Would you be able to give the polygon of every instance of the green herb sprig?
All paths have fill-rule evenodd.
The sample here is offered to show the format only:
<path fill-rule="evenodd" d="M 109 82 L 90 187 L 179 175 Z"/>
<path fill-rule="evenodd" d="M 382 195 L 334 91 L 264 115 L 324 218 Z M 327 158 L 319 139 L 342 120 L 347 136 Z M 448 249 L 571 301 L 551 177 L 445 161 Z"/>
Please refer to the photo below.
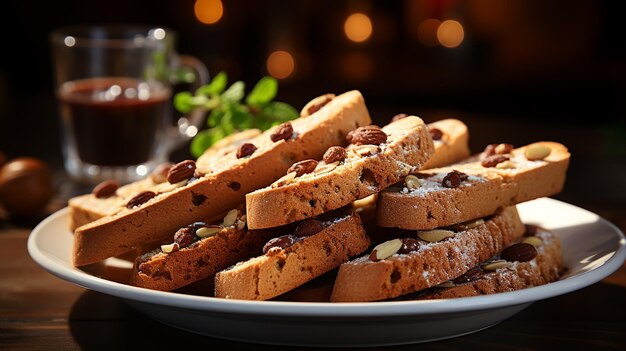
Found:
<path fill-rule="evenodd" d="M 262 77 L 246 97 L 244 104 L 245 84 L 241 81 L 237 81 L 227 88 L 227 74 L 221 71 L 214 77 L 210 83 L 197 89 L 194 95 L 190 92 L 181 92 L 175 95 L 173 103 L 175 108 L 182 113 L 188 113 L 193 110 L 200 109 L 210 112 L 207 119 L 208 129 L 199 131 L 192 141 L 190 147 L 190 151 L 194 157 L 199 157 L 207 149 L 221 139 L 235 132 L 253 128 L 257 128 L 264 131 L 271 127 L 299 117 L 299 112 L 287 103 L 272 101 L 278 92 L 278 82 L 272 77 Z"/>

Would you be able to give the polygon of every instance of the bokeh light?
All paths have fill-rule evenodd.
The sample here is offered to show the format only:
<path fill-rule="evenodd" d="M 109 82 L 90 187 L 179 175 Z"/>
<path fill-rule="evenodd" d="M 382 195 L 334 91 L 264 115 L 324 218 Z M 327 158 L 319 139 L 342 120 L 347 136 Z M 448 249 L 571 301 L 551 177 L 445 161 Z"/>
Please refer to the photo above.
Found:
<path fill-rule="evenodd" d="M 194 12 L 196 17 L 201 23 L 208 24 L 213 24 L 217 22 L 222 18 L 223 14 L 223 5 L 221 0 L 196 0 L 194 7 Z"/>
<path fill-rule="evenodd" d="M 295 68 L 295 61 L 293 57 L 290 53 L 286 51 L 279 50 L 271 53 L 268 58 L 266 64 L 268 73 L 272 76 L 278 79 L 284 79 L 290 76 L 294 72 Z"/>
<path fill-rule="evenodd" d="M 441 23 L 437 31 L 437 37 L 441 45 L 448 48 L 454 48 L 459 46 L 463 42 L 464 36 L 464 30 L 462 26 L 458 21 L 452 20 L 446 20 Z"/>
<path fill-rule="evenodd" d="M 439 45 L 439 41 L 437 37 L 437 31 L 440 26 L 441 22 L 440 20 L 430 18 L 432 19 L 427 19 L 420 23 L 417 30 L 417 35 L 420 42 L 424 45 L 428 47 L 433 47 Z"/>
<path fill-rule="evenodd" d="M 346 20 L 344 24 L 344 32 L 348 39 L 354 42 L 363 42 L 370 38 L 373 30 L 372 23 L 369 17 L 362 13 L 354 13 L 349 16 Z"/>

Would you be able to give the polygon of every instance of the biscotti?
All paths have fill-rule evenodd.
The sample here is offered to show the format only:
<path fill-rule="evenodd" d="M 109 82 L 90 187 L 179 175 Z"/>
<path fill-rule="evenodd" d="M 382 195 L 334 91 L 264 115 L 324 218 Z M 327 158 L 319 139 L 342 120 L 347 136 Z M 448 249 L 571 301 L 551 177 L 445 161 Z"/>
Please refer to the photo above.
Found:
<path fill-rule="evenodd" d="M 250 231 L 245 230 L 245 216 L 235 209 L 229 212 L 220 224 L 212 225 L 201 222 L 195 222 L 177 231 L 171 244 L 161 246 L 161 248 L 147 253 L 136 258 L 130 279 L 131 285 L 152 289 L 166 291 L 174 290 L 206 278 L 212 278 L 215 273 L 250 257 L 260 255 L 264 244 L 276 234 L 268 230 Z"/>
<path fill-rule="evenodd" d="M 349 134 L 347 139 L 351 144 L 346 148 L 335 146 L 326 151 L 322 162 L 311 159 L 294 164 L 285 176 L 266 188 L 260 189 L 246 195 L 246 208 L 249 228 L 254 229 L 274 227 L 311 217 L 349 204 L 377 192 L 402 179 L 415 167 L 419 168 L 430 158 L 434 151 L 434 146 L 427 127 L 421 119 L 413 115 L 393 122 L 382 128 L 372 126 L 359 128 Z"/>
<path fill-rule="evenodd" d="M 269 242 L 265 248 L 266 254 L 240 263 L 215 275 L 215 296 L 223 298 L 253 300 L 267 300 L 291 290 L 322 274 L 331 270 L 366 250 L 370 244 L 359 217 L 356 213 L 325 221 L 319 221 L 308 219 L 300 223 L 294 232 L 294 236 L 289 235 L 278 237 Z M 298 237 L 300 231 L 310 235 L 302 237 Z"/>
<path fill-rule="evenodd" d="M 423 165 L 421 169 L 428 169 L 446 166 L 460 161 L 469 157 L 470 153 L 468 142 L 469 142 L 469 134 L 467 126 L 461 121 L 456 119 L 445 119 L 427 124 L 434 143 L 435 151 L 428 161 Z"/>
<path fill-rule="evenodd" d="M 461 163 L 446 167 L 420 171 L 405 178 L 404 183 L 389 188 L 379 193 L 376 211 L 376 221 L 379 226 L 423 230 L 446 226 L 492 214 L 499 208 L 512 205 L 540 197 L 553 195 L 561 191 L 564 184 L 570 155 L 565 146 L 554 142 L 539 142 L 513 150 L 511 145 L 503 144 L 490 147 L 482 159 L 473 162 Z"/>
<path fill-rule="evenodd" d="M 126 203 L 134 196 L 143 191 L 161 191 L 163 180 L 166 176 L 168 168 L 172 165 L 164 164 L 156 167 L 154 172 L 145 178 L 117 188 L 116 186 L 103 196 L 97 193 L 97 185 L 93 193 L 78 196 L 70 199 L 68 202 L 69 212 L 69 228 L 73 231 L 80 226 L 94 221 L 105 216 L 112 215 L 123 210 Z M 229 136 L 219 141 L 210 148 L 206 150 L 196 163 L 198 168 L 206 168 L 203 166 L 209 162 L 207 161 L 216 155 L 225 154 L 234 150 L 242 143 L 259 135 L 260 131 L 257 129 L 250 129 Z"/>
<path fill-rule="evenodd" d="M 525 238 L 520 242 L 509 247 L 501 254 L 494 257 L 469 271 L 463 275 L 434 287 L 415 294 L 410 294 L 401 300 L 418 299 L 442 299 L 475 296 L 513 291 L 546 284 L 557 280 L 564 268 L 563 264 L 559 238 L 555 234 L 545 230 L 539 229 L 534 235 Z"/>
<path fill-rule="evenodd" d="M 330 146 L 343 144 L 347 133 L 357 127 L 371 123 L 370 117 L 361 94 L 356 90 L 337 96 L 311 115 L 272 128 L 243 144 L 238 149 L 217 157 L 213 157 L 193 171 L 193 161 L 184 161 L 170 168 L 164 191 L 137 194 L 115 215 L 107 216 L 76 229 L 74 237 L 73 263 L 78 266 L 91 263 L 129 251 L 139 244 L 168 238 L 173 231 L 199 219 L 215 218 L 242 203 L 247 193 L 270 184 L 283 175 L 294 162 L 311 157 L 320 158 Z"/>
<path fill-rule="evenodd" d="M 409 231 L 407 238 L 390 240 L 377 245 L 371 253 L 341 265 L 332 291 L 331 302 L 378 301 L 396 297 L 440 284 L 463 274 L 473 267 L 498 253 L 524 233 L 524 226 L 515 207 L 507 207 L 501 212 L 489 218 L 474 220 L 454 228 L 420 232 Z"/>

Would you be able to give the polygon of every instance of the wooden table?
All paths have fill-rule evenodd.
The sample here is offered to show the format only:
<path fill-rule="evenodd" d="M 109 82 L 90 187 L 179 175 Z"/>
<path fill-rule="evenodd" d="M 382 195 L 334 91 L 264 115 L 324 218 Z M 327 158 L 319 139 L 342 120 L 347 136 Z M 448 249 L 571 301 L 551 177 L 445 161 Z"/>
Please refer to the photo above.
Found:
<path fill-rule="evenodd" d="M 0 323 L 0 349 L 40 349 L 51 350 L 74 349 L 96 349 L 117 350 L 140 346 L 142 350 L 187 345 L 200 345 L 208 350 L 217 347 L 237 348 L 248 345 L 196 335 L 163 325 L 136 311 L 117 298 L 84 289 L 50 275 L 31 260 L 25 247 L 30 228 L 17 228 L 11 223 L 0 223 Z M 463 337 L 431 343 L 390 348 L 402 350 L 417 349 L 465 349 L 469 348 L 518 350 L 523 349 L 626 349 L 626 264 L 616 272 L 601 282 L 575 292 L 535 303 L 520 313 L 494 327 Z M 615 223 L 624 231 L 626 227 L 623 209 L 606 209 L 596 208 L 597 212 Z M 275 350 L 283 347 L 255 345 L 256 350 Z"/>

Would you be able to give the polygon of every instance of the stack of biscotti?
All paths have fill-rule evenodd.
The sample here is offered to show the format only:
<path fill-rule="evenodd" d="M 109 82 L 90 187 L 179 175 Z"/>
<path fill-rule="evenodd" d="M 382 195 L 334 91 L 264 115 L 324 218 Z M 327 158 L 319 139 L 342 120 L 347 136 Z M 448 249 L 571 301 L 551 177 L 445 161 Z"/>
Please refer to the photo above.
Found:
<path fill-rule="evenodd" d="M 472 162 L 467 161 L 446 167 L 420 171 L 406 177 L 403 182 L 387 189 L 378 195 L 376 222 L 381 226 L 406 229 L 397 236 L 378 245 L 368 254 L 340 266 L 330 300 L 338 302 L 372 301 L 389 299 L 430 288 L 465 274 L 473 267 L 498 253 L 521 236 L 524 228 L 513 205 L 536 198 L 553 195 L 562 189 L 570 155 L 562 144 L 550 142 L 539 142 L 515 150 L 510 144 L 495 144 L 488 146 L 484 152 Z"/>
<path fill-rule="evenodd" d="M 300 221 L 292 236 L 288 235 L 275 238 L 266 244 L 264 255 L 251 258 L 215 275 L 215 296 L 236 299 L 268 300 L 289 291 L 324 273 L 333 269 L 366 250 L 370 244 L 358 215 L 352 213 L 343 219 L 339 217 L 333 220 L 334 226 L 321 225 L 320 217 L 349 205 L 355 201 L 375 193 L 403 179 L 415 167 L 419 169 L 434 154 L 434 145 L 428 128 L 420 118 L 411 116 L 393 122 L 382 128 L 375 126 L 359 127 L 345 138 L 351 144 L 346 148 L 335 146 L 328 149 L 320 161 L 312 159 L 292 164 L 286 175 L 268 187 L 260 189 L 246 195 L 246 207 L 248 227 L 252 229 L 273 228 Z M 294 236 L 298 238 L 303 225 L 307 234 L 305 239 L 294 243 Z M 338 227 L 332 237 L 326 237 L 324 228 Z"/>
<path fill-rule="evenodd" d="M 244 228 L 246 216 L 237 210 L 232 210 L 219 225 L 208 222 L 196 222 L 178 230 L 173 236 L 173 243 L 162 246 L 138 257 L 132 270 L 130 283 L 137 286 L 159 290 L 171 291 L 212 276 L 218 271 L 253 256 L 259 256 L 265 243 L 272 239 L 264 250 L 269 250 L 276 242 L 287 248 L 281 255 L 274 255 L 264 260 L 263 269 L 265 275 L 284 275 L 295 270 L 294 259 L 289 257 L 302 250 L 309 250 L 308 256 L 309 266 L 304 272 L 290 278 L 281 277 L 279 284 L 299 284 L 326 270 L 325 265 L 337 266 L 333 259 L 343 262 L 353 255 L 360 253 L 370 244 L 361 229 L 358 217 L 353 214 L 336 214 L 323 220 L 307 219 L 293 225 L 289 225 L 265 230 L 248 230 Z M 467 129 L 463 123 L 457 120 L 447 120 L 428 125 L 431 135 L 435 136 L 435 151 L 430 160 L 440 153 L 445 154 L 440 159 L 450 158 L 461 159 L 469 153 L 467 145 Z M 268 294 L 260 278 L 260 289 L 254 289 L 256 299 L 265 298 Z M 206 152 L 197 162 L 206 164 L 210 152 Z M 340 220 L 351 225 L 336 225 L 331 222 Z M 323 251 L 310 249 L 313 247 L 324 247 Z M 286 264 L 274 264 L 278 260 L 285 260 Z M 287 290 L 291 287 L 282 286 L 281 290 Z M 342 232 L 337 231 L 342 228 L 347 229 Z M 233 224 L 236 218 L 238 225 Z M 353 233 L 348 238 L 347 233 Z"/>
<path fill-rule="evenodd" d="M 211 221 L 242 203 L 247 193 L 270 184 L 283 175 L 293 163 L 311 157 L 320 158 L 329 147 L 344 144 L 346 135 L 357 127 L 370 124 L 371 120 L 361 94 L 356 90 L 331 98 L 326 99 L 303 117 L 270 129 L 233 149 L 218 153 L 199 164 L 189 160 L 176 164 L 170 168 L 163 182 L 120 201 L 113 213 L 77 228 L 74 234 L 73 259 L 76 266 L 88 264 L 121 254 L 145 243 L 171 239 L 172 233 L 200 219 Z M 117 198 L 117 192 L 110 195 Z"/>

